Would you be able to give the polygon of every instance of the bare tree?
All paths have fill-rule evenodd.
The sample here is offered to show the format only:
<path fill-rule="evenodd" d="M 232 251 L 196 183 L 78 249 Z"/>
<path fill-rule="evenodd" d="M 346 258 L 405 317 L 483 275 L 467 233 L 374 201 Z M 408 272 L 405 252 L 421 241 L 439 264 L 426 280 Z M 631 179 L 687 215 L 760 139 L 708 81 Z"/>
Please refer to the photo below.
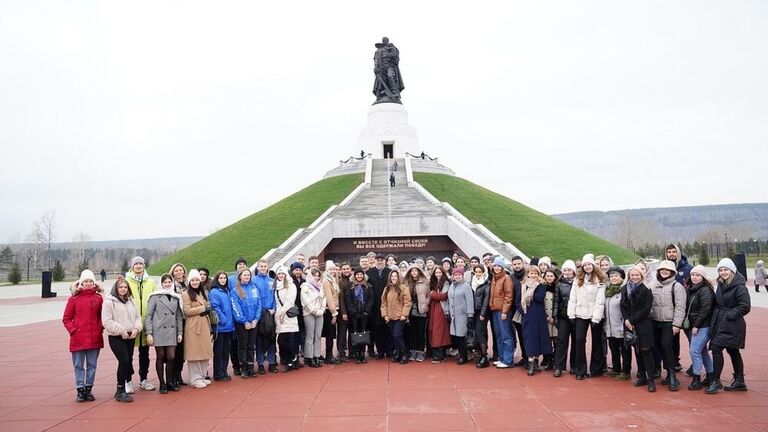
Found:
<path fill-rule="evenodd" d="M 56 239 L 56 231 L 57 227 L 55 211 L 48 211 L 43 214 L 39 220 L 34 223 L 31 238 L 33 241 L 40 249 L 45 248 L 47 252 L 48 269 L 52 269 L 51 258 L 51 248 L 52 244 Z"/>
<path fill-rule="evenodd" d="M 73 236 L 72 240 L 75 244 L 76 256 L 77 264 L 78 268 L 86 265 L 86 258 L 87 260 L 86 250 L 89 246 L 89 244 L 92 240 L 89 234 L 81 231 Z"/>

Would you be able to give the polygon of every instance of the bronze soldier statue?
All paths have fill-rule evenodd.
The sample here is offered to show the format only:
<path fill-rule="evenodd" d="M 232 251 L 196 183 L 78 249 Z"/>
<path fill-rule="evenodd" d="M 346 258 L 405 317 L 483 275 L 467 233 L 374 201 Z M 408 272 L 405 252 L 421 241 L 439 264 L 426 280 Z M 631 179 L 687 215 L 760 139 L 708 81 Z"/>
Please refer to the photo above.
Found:
<path fill-rule="evenodd" d="M 374 67 L 375 81 L 373 89 L 373 93 L 377 99 L 373 104 L 384 103 L 396 103 L 401 104 L 400 94 L 404 87 L 399 67 L 399 50 L 391 43 L 387 37 L 383 37 L 381 43 L 374 44 L 377 49 L 374 56 Z"/>

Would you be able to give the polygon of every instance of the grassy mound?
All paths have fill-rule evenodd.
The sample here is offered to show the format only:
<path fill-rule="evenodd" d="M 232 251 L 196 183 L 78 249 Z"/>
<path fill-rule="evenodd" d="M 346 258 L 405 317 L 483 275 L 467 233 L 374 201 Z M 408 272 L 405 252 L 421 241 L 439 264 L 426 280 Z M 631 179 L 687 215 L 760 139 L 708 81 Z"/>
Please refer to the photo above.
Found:
<path fill-rule="evenodd" d="M 149 273 L 157 276 L 167 271 L 174 262 L 182 262 L 188 269 L 201 266 L 209 268 L 212 274 L 219 270 L 232 271 L 234 262 L 237 257 L 244 256 L 251 265 L 271 249 L 278 246 L 299 228 L 307 227 L 329 207 L 340 202 L 360 184 L 365 180 L 363 174 L 352 174 L 321 180 L 268 207 L 218 231 L 150 265 Z"/>
<path fill-rule="evenodd" d="M 440 174 L 414 173 L 414 179 L 438 199 L 450 204 L 474 223 L 481 223 L 503 240 L 511 243 L 530 256 L 548 256 L 562 264 L 567 259 L 580 259 L 587 251 L 598 255 L 607 254 L 618 264 L 627 264 L 635 261 L 639 257 L 614 244 L 519 203 L 461 178 Z"/>

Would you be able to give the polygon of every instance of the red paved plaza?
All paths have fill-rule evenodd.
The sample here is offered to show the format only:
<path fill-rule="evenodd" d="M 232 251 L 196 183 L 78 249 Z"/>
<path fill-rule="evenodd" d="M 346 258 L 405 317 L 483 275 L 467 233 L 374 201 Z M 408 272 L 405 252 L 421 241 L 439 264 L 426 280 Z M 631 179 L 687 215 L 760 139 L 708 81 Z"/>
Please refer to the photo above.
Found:
<path fill-rule="evenodd" d="M 116 361 L 108 347 L 101 351 L 95 389 L 96 402 L 74 403 L 73 375 L 66 332 L 59 321 L 0 328 L 0 362 L 4 374 L 0 383 L 0 431 L 84 430 L 111 431 L 220 431 L 332 431 L 456 431 L 533 429 L 559 431 L 578 430 L 618 430 L 733 431 L 768 430 L 768 369 L 764 363 L 768 349 L 768 338 L 762 336 L 768 326 L 768 310 L 756 307 L 747 317 L 746 381 L 751 391 L 745 393 L 709 395 L 684 389 L 691 380 L 680 373 L 683 388 L 675 394 L 660 386 L 656 394 L 607 377 L 577 381 L 571 375 L 555 379 L 549 372 L 529 378 L 519 367 L 511 370 L 477 369 L 472 365 L 413 363 L 402 365 L 374 360 L 365 365 L 345 364 L 282 374 L 268 374 L 248 381 L 236 377 L 229 383 L 215 383 L 207 389 L 183 388 L 181 392 L 162 395 L 137 389 L 134 404 L 120 404 L 114 401 Z M 727 355 L 723 380 L 729 383 L 731 370 Z M 150 370 L 150 380 L 154 378 L 154 358 Z M 682 364 L 691 364 L 686 353 Z"/>

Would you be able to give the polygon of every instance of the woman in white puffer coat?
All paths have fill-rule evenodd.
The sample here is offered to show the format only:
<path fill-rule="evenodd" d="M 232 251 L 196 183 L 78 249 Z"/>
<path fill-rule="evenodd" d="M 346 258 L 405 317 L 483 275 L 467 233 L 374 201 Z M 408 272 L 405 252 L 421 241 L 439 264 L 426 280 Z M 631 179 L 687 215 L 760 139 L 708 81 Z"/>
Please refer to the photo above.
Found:
<path fill-rule="evenodd" d="M 575 353 L 575 363 L 573 368 L 576 374 L 576 380 L 582 380 L 587 376 L 586 339 L 587 330 L 591 328 L 591 359 L 589 365 L 590 377 L 600 376 L 603 372 L 603 356 L 602 342 L 603 322 L 605 303 L 605 284 L 606 276 L 596 265 L 593 254 L 586 254 L 582 259 L 582 266 L 573 282 L 568 305 L 568 317 L 573 323 L 575 330 L 575 339 L 573 349 Z"/>

